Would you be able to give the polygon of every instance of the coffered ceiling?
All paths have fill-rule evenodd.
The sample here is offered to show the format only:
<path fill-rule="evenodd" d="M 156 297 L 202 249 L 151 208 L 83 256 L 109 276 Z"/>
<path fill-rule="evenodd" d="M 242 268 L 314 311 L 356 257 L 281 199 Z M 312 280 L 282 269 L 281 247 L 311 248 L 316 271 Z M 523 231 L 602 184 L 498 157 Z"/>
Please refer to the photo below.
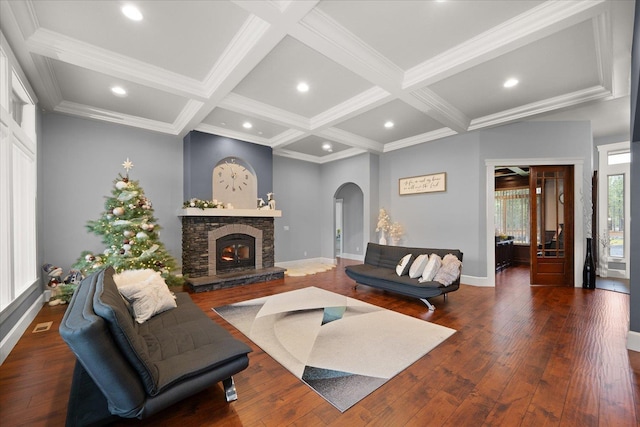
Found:
<path fill-rule="evenodd" d="M 31 82 L 43 109 L 182 136 L 193 129 L 273 147 L 274 154 L 322 163 L 368 151 L 385 152 L 461 133 L 522 120 L 591 120 L 595 137 L 628 132 L 631 40 L 634 0 L 538 1 L 400 1 L 333 0 L 315 1 L 270 0 L 260 1 L 133 1 L 144 17 L 139 21 L 128 20 L 121 12 L 124 1 L 1 0 L 0 27 Z M 115 84 L 127 90 L 127 96 L 115 96 L 110 92 Z M 511 77 L 520 83 L 508 89 L 502 86 Z M 296 88 L 300 82 L 308 83 L 309 91 L 300 93 Z"/>

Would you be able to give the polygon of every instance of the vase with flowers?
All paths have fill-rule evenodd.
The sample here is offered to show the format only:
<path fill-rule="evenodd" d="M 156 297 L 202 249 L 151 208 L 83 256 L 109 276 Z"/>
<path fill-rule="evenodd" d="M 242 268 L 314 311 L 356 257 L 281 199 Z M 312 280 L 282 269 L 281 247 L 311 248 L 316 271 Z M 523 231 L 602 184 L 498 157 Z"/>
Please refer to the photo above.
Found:
<path fill-rule="evenodd" d="M 397 245 L 399 242 L 404 233 L 404 229 L 402 225 L 401 224 L 397 222 L 393 222 L 390 226 L 389 233 L 391 240 L 392 245 Z"/>
<path fill-rule="evenodd" d="M 380 207 L 376 231 L 376 232 L 380 232 L 379 244 L 386 245 L 387 242 L 385 234 L 390 230 L 391 223 L 390 225 L 390 218 L 385 209 Z"/>

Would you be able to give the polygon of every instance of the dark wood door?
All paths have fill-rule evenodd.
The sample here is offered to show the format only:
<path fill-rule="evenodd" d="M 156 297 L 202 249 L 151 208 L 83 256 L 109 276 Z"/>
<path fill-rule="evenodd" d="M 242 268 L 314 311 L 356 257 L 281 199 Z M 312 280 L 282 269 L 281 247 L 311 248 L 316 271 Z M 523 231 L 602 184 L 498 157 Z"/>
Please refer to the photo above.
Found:
<path fill-rule="evenodd" d="M 531 285 L 574 286 L 574 231 L 573 166 L 531 166 L 530 185 L 531 227 Z"/>

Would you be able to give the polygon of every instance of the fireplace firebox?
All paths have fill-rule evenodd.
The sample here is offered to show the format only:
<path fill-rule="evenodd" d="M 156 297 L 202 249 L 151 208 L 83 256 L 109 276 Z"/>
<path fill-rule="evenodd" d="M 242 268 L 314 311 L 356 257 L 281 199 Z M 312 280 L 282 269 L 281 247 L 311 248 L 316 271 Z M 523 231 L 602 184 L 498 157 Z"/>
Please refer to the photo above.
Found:
<path fill-rule="evenodd" d="M 241 268 L 251 268 L 255 267 L 255 237 L 237 233 L 224 236 L 216 240 L 216 249 L 217 257 L 216 262 L 218 271 L 226 271 L 235 270 Z"/>

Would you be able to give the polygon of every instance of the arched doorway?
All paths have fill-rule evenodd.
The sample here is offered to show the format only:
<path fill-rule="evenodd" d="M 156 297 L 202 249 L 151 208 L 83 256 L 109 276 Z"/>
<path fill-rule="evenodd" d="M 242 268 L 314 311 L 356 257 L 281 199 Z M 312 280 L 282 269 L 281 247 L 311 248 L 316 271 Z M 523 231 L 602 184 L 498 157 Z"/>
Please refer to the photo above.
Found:
<path fill-rule="evenodd" d="M 364 248 L 364 195 L 362 189 L 356 184 L 349 182 L 340 186 L 334 195 L 334 217 L 333 238 L 334 258 L 340 257 L 344 258 L 355 259 L 361 258 Z"/>

